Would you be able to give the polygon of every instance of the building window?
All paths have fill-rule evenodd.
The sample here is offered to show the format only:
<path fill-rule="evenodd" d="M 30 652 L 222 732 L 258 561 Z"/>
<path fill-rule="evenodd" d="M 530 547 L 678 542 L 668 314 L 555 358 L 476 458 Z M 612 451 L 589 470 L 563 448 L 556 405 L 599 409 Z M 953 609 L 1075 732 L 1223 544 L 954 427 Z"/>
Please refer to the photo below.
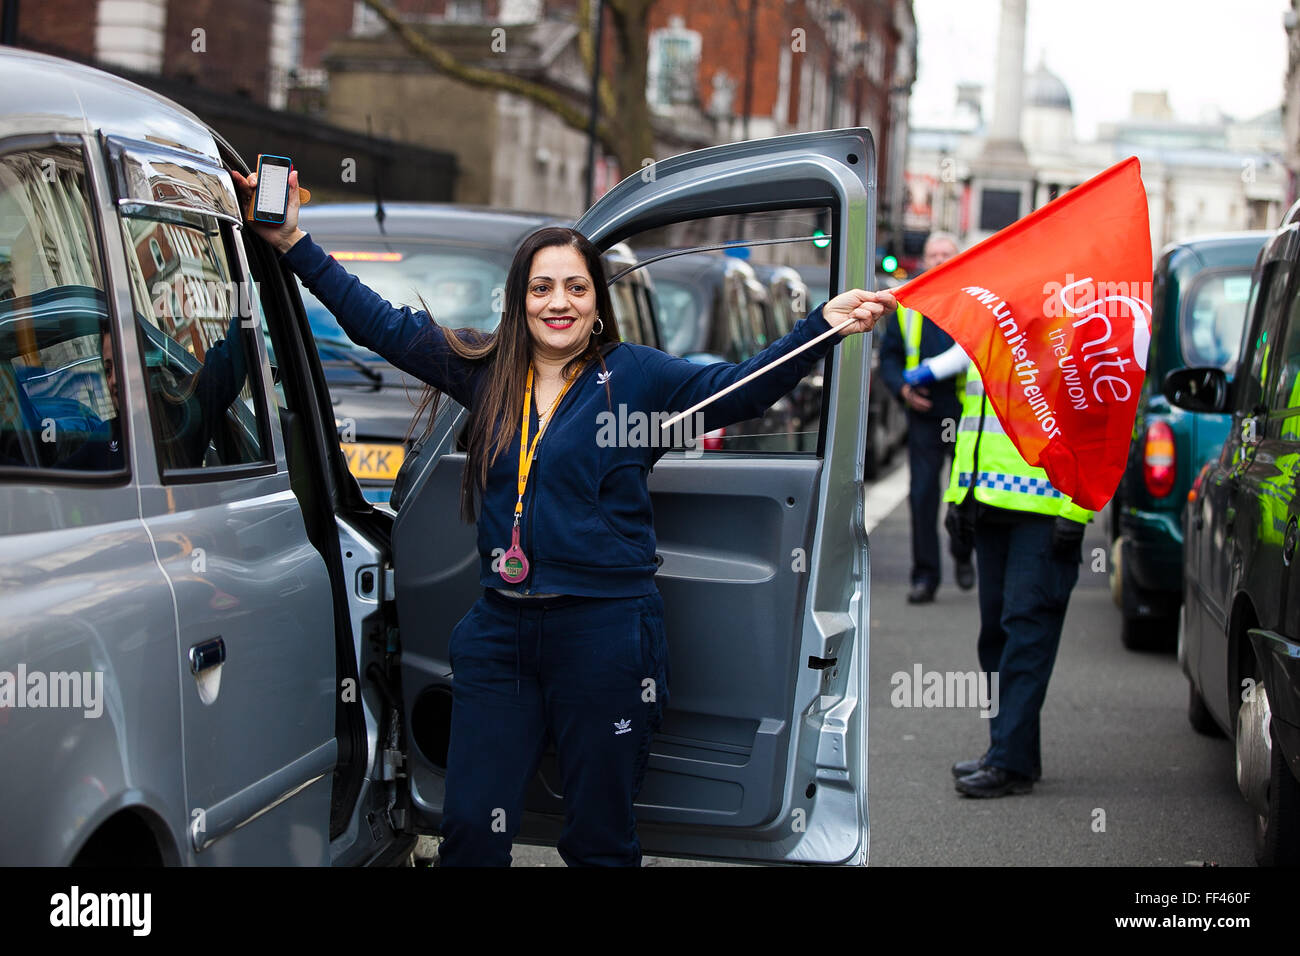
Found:
<path fill-rule="evenodd" d="M 650 38 L 647 77 L 647 99 L 653 107 L 668 107 L 696 102 L 697 74 L 702 41 L 699 32 L 686 29 L 681 17 L 672 17 L 667 28 L 653 31 Z"/>
<path fill-rule="evenodd" d="M 484 6 L 482 0 L 451 0 L 447 3 L 445 16 L 448 21 L 455 22 L 471 22 L 478 23 L 484 21 Z"/>
<path fill-rule="evenodd" d="M 981 196 L 979 227 L 980 231 L 993 232 L 999 230 L 1017 220 L 1020 216 L 1021 195 L 1017 190 L 984 189 Z"/>

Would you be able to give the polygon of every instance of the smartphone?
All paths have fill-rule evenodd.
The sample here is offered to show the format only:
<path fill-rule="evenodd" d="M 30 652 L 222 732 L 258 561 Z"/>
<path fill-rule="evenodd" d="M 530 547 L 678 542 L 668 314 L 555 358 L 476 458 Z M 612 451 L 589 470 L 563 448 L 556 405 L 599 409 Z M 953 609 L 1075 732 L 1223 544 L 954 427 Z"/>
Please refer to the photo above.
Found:
<path fill-rule="evenodd" d="M 289 174 L 293 167 L 292 162 L 288 157 L 264 154 L 258 156 L 257 171 L 257 186 L 253 201 L 252 220 L 273 224 L 283 224 L 286 216 L 289 184 Z"/>

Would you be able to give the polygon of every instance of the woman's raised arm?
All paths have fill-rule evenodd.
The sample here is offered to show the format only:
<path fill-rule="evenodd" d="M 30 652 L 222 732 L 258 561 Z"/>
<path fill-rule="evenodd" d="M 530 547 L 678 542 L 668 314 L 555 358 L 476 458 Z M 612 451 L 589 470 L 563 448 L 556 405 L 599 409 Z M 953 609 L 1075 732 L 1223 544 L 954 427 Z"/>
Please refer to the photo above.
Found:
<path fill-rule="evenodd" d="M 330 310 L 350 339 L 468 407 L 472 399 L 471 384 L 475 363 L 457 354 L 447 342 L 447 333 L 428 313 L 407 307 L 397 308 L 349 273 L 298 227 L 299 200 L 297 170 L 290 173 L 288 209 L 282 226 L 253 222 L 246 224 L 276 249 L 307 288 Z M 245 179 L 237 171 L 231 172 L 242 202 L 246 202 L 256 185 L 256 173 Z"/>

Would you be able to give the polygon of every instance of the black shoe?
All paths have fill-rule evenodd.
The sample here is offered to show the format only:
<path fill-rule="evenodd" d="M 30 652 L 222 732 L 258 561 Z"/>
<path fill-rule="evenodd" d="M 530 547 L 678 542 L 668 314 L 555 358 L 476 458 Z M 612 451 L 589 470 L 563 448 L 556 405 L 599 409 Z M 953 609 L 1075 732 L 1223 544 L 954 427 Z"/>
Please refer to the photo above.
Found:
<path fill-rule="evenodd" d="M 972 563 L 969 559 L 965 561 L 958 561 L 956 564 L 956 580 L 960 589 L 964 591 L 969 591 L 974 587 L 975 581 L 975 571 Z"/>
<path fill-rule="evenodd" d="M 970 775 L 979 771 L 985 766 L 985 755 L 981 755 L 981 757 L 957 762 L 952 765 L 951 770 L 954 777 L 959 778 Z"/>
<path fill-rule="evenodd" d="M 960 778 L 977 772 L 985 767 L 986 754 L 981 757 L 954 763 L 951 768 L 952 773 L 955 778 Z M 1041 777 L 1041 770 L 1036 770 L 1031 778 L 1036 783 Z"/>
<path fill-rule="evenodd" d="M 977 772 L 955 780 L 955 787 L 961 793 L 967 796 L 979 798 L 993 798 L 1013 794 L 1026 794 L 1031 792 L 1033 787 L 1033 779 L 993 766 L 986 766 Z"/>
<path fill-rule="evenodd" d="M 925 583 L 913 584 L 906 599 L 909 604 L 921 604 L 933 602 L 936 588 Z"/>

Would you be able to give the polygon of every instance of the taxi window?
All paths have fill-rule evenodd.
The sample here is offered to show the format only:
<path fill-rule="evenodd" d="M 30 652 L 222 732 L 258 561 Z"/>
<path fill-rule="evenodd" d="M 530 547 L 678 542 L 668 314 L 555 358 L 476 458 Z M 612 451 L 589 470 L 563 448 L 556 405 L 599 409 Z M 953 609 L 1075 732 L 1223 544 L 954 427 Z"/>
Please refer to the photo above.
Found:
<path fill-rule="evenodd" d="M 223 469 L 269 463 L 270 457 L 258 360 L 253 338 L 255 290 L 237 278 L 228 255 L 226 229 L 214 218 L 205 224 L 136 217 L 121 219 L 159 465 L 165 477 L 177 471 L 200 470 L 189 478 L 219 478 Z M 161 252 L 161 267 L 154 249 Z"/>
<path fill-rule="evenodd" d="M 822 218 L 817 210 L 790 209 L 705 218 L 648 230 L 626 240 L 651 280 L 661 349 L 671 354 L 704 364 L 720 361 L 739 363 L 751 358 L 805 317 L 810 303 L 819 305 L 826 297 L 814 298 L 810 287 L 832 288 L 832 250 L 815 245 Z M 821 449 L 826 363 L 816 363 L 796 386 L 779 398 L 757 418 L 737 422 L 702 436 L 703 453 L 817 455 Z"/>
<path fill-rule="evenodd" d="M 499 324 L 504 288 L 510 261 L 510 251 L 496 249 L 456 248 L 429 242 L 388 242 L 380 244 L 323 236 L 318 239 L 323 248 L 361 282 L 395 306 L 423 309 L 427 306 L 435 320 L 445 328 L 469 328 L 490 332 Z M 312 332 L 318 342 L 369 354 L 369 350 L 352 342 L 334 316 L 299 280 L 299 289 Z"/>
<path fill-rule="evenodd" d="M 1278 316 L 1290 276 L 1290 265 L 1284 259 L 1265 263 L 1258 282 L 1254 285 L 1246 311 L 1248 325 L 1243 333 L 1242 355 L 1245 360 L 1245 374 L 1237 376 L 1237 387 L 1241 390 L 1237 402 L 1238 406 L 1247 409 L 1255 409 L 1269 393 L 1271 360 L 1274 356 L 1277 332 L 1282 324 Z"/>
<path fill-rule="evenodd" d="M 1201 277 L 1194 285 L 1186 301 L 1180 328 L 1186 364 L 1190 366 L 1216 366 L 1230 375 L 1235 368 L 1246 306 L 1250 294 L 1251 282 L 1251 269 L 1214 273 Z"/>
<path fill-rule="evenodd" d="M 81 472 L 113 472 L 125 470 L 126 458 L 119 422 L 114 338 L 103 288 L 102 268 L 84 162 L 79 147 L 55 144 L 0 153 L 0 467 Z"/>
<path fill-rule="evenodd" d="M 732 274 L 727 281 L 726 313 L 727 317 L 727 328 L 730 339 L 722 355 L 729 361 L 738 362 L 746 360 L 759 350 L 753 334 L 744 281 L 739 275 Z"/>
<path fill-rule="evenodd" d="M 622 340 L 645 345 L 642 330 L 639 303 L 631 283 L 615 283 L 609 287 L 609 292 Z"/>
<path fill-rule="evenodd" d="M 1290 409 L 1292 415 L 1300 406 L 1300 296 L 1292 291 L 1284 319 L 1284 324 L 1280 330 L 1277 363 L 1277 380 L 1270 408 L 1278 410 Z"/>
<path fill-rule="evenodd" d="M 682 281 L 656 276 L 654 284 L 654 291 L 664 349 L 672 355 L 682 355 L 691 352 L 697 339 L 699 321 L 707 312 L 702 293 L 697 287 Z"/>

